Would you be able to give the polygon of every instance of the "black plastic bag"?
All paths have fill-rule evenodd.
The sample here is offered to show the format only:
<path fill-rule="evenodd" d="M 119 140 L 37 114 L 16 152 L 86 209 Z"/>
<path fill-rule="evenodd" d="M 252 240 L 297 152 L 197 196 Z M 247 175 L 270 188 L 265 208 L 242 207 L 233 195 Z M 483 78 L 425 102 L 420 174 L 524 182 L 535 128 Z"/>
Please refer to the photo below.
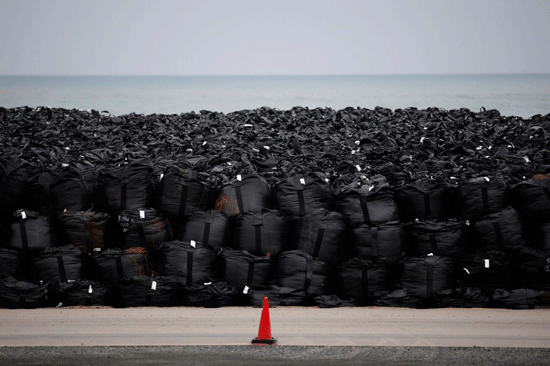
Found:
<path fill-rule="evenodd" d="M 410 255 L 421 257 L 431 254 L 438 256 L 448 257 L 457 262 L 467 254 L 467 222 L 453 219 L 439 221 L 429 220 L 416 220 L 409 225 L 411 251 Z"/>
<path fill-rule="evenodd" d="M 398 289 L 388 293 L 384 293 L 379 296 L 374 297 L 370 302 L 370 305 L 380 307 L 403 307 L 421 309 L 427 308 L 429 305 L 429 300 L 422 297 L 417 296 L 404 289 Z"/>
<path fill-rule="evenodd" d="M 382 265 L 397 265 L 401 259 L 402 255 L 406 248 L 407 242 L 405 229 L 405 225 L 400 222 L 394 221 L 376 226 L 370 226 L 363 224 L 355 227 L 351 229 L 354 256 L 370 259 L 376 263 Z"/>
<path fill-rule="evenodd" d="M 233 224 L 233 237 L 234 247 L 239 250 L 245 250 L 254 255 L 261 256 L 271 256 L 275 257 L 284 250 L 287 245 L 290 226 L 282 213 L 276 210 L 265 209 L 260 212 L 245 212 L 234 219 Z"/>
<path fill-rule="evenodd" d="M 45 307 L 51 305 L 50 300 L 50 293 L 51 283 L 37 284 L 16 279 L 10 276 L 2 276 L 0 279 L 0 308 L 21 309 L 31 309 Z"/>
<path fill-rule="evenodd" d="M 347 227 L 341 214 L 337 212 L 324 209 L 317 209 L 301 217 L 294 223 L 292 233 L 292 243 L 294 249 L 303 250 L 314 258 L 319 259 L 333 265 L 338 261 L 341 249 L 344 245 L 347 238 Z"/>
<path fill-rule="evenodd" d="M 182 304 L 181 288 L 182 286 L 175 277 L 163 276 L 157 276 L 153 277 L 145 276 L 130 276 L 123 279 L 119 284 L 117 291 L 117 307 L 130 307 L 153 306 L 160 307 L 177 306 Z"/>
<path fill-rule="evenodd" d="M 118 223 L 119 245 L 123 249 L 135 247 L 145 247 L 152 255 L 164 242 L 173 240 L 173 232 L 169 221 L 160 211 L 153 209 L 138 208 L 138 209 L 123 211 L 118 216 Z"/>
<path fill-rule="evenodd" d="M 491 214 L 472 224 L 472 230 L 479 250 L 486 251 L 497 250 L 512 254 L 526 246 L 525 240 L 523 236 L 523 230 L 519 215 L 517 211 L 510 207 L 500 212 Z"/>
<path fill-rule="evenodd" d="M 505 289 L 510 289 L 511 285 L 510 260 L 507 254 L 497 251 L 487 251 L 489 252 L 475 254 L 466 256 L 460 263 L 459 268 L 459 278 L 462 285 L 468 287 L 476 287 L 488 292 L 498 288 Z"/>
<path fill-rule="evenodd" d="M 183 286 L 182 291 L 182 302 L 183 306 L 188 306 L 212 308 L 216 308 L 228 306 L 235 306 L 239 305 L 239 294 L 237 289 L 224 282 L 213 282 L 211 283 L 188 285 Z"/>
<path fill-rule="evenodd" d="M 346 307 L 354 307 L 358 306 L 358 302 L 354 300 L 341 300 L 338 296 L 334 294 L 328 295 L 323 295 L 313 298 L 313 303 L 320 308 L 325 308 Z"/>
<path fill-rule="evenodd" d="M 13 212 L 22 207 L 22 197 L 25 181 L 27 180 L 28 176 L 27 164 L 22 160 L 18 158 L 13 158 L 8 160 L 0 159 L 0 218 L 9 218 Z"/>
<path fill-rule="evenodd" d="M 305 291 L 308 297 L 314 297 L 333 293 L 333 272 L 330 266 L 325 262 L 313 258 L 308 254 L 300 250 L 294 250 L 281 253 L 277 258 L 276 263 L 276 282 L 277 286 L 292 288 Z"/>
<path fill-rule="evenodd" d="M 512 288 L 527 288 L 537 290 L 550 291 L 550 253 L 546 253 L 541 251 L 530 248 L 523 248 L 510 257 L 510 264 L 512 284 Z"/>
<path fill-rule="evenodd" d="M 342 299 L 355 299 L 362 306 L 368 305 L 374 297 L 380 296 L 385 293 L 391 292 L 394 288 L 394 279 L 391 267 L 379 265 L 365 259 L 354 257 L 343 263 L 338 266 L 336 272 L 336 283 L 337 295 Z"/>
<path fill-rule="evenodd" d="M 74 281 L 87 278 L 87 273 L 84 261 L 84 254 L 76 245 L 67 245 L 67 246 L 52 248 L 47 248 L 36 257 L 32 259 L 32 267 L 34 278 L 39 281 L 63 282 Z"/>
<path fill-rule="evenodd" d="M 250 289 L 245 296 L 245 301 L 247 305 L 257 307 L 262 307 L 265 296 L 268 298 L 269 307 L 286 306 L 303 306 L 306 302 L 306 293 L 304 290 L 285 287 L 280 287 L 274 284 L 264 286 L 256 287 Z"/>
<path fill-rule="evenodd" d="M 460 183 L 453 191 L 453 207 L 456 217 L 471 220 L 477 220 L 486 215 L 504 210 L 510 204 L 508 188 L 502 176 L 497 176 L 493 177 L 482 177 L 476 178 Z"/>
<path fill-rule="evenodd" d="M 226 184 L 221 187 L 215 203 L 215 210 L 224 214 L 228 217 L 233 217 L 248 211 L 256 212 L 260 212 L 264 209 L 271 209 L 273 205 L 271 188 L 265 179 L 257 175 L 238 175 L 236 180 Z"/>
<path fill-rule="evenodd" d="M 189 284 L 210 282 L 214 279 L 216 272 L 217 257 L 216 254 L 211 246 L 196 241 L 185 242 L 174 240 L 161 245 L 155 255 L 155 271 L 162 276 L 171 276 L 178 277 L 182 283 Z"/>
<path fill-rule="evenodd" d="M 107 284 L 92 280 L 80 280 L 75 282 L 69 282 L 55 283 L 53 289 L 56 294 L 61 306 L 113 306 L 113 292 L 111 287 Z"/>
<path fill-rule="evenodd" d="M 399 282 L 400 286 L 408 291 L 412 295 L 427 299 L 431 299 L 434 294 L 446 289 L 453 288 L 456 286 L 454 267 L 454 263 L 452 259 L 446 257 L 436 256 L 427 256 L 419 258 L 408 258 L 402 261 L 402 270 Z"/>
<path fill-rule="evenodd" d="M 18 251 L 4 248 L 0 248 L 0 276 L 10 276 L 21 279 L 25 277 L 24 269 L 24 265 L 23 258 Z"/>
<path fill-rule="evenodd" d="M 510 191 L 512 204 L 519 212 L 530 220 L 537 222 L 543 222 L 550 221 L 550 178 L 543 176 L 544 177 L 525 180 L 513 186 Z"/>
<path fill-rule="evenodd" d="M 181 217 L 189 216 L 198 211 L 205 211 L 213 208 L 215 202 L 217 190 L 215 179 L 214 179 L 206 173 L 194 171 L 176 166 L 171 166 L 165 170 L 163 177 L 160 182 L 158 193 L 158 208 L 166 215 L 172 217 L 176 216 Z"/>
<path fill-rule="evenodd" d="M 145 248 L 136 247 L 123 250 L 117 248 L 109 249 L 99 252 L 94 252 L 91 257 L 92 272 L 93 278 L 101 282 L 109 283 L 114 289 L 124 277 L 131 276 L 151 276 L 153 271 L 153 265 L 149 254 Z"/>
<path fill-rule="evenodd" d="M 329 180 L 323 173 L 312 173 L 307 175 L 303 175 L 295 174 L 276 184 L 274 188 L 274 195 L 275 207 L 286 214 L 294 216 L 301 216 L 319 209 L 333 210 L 334 198 L 330 187 Z"/>
<path fill-rule="evenodd" d="M 365 182 L 355 182 L 340 189 L 340 191 L 337 196 L 337 211 L 341 212 L 348 224 L 354 226 L 363 224 L 378 225 L 391 221 L 399 221 L 398 210 L 393 190 L 382 176 L 376 176 Z"/>
<path fill-rule="evenodd" d="M 430 220 L 439 219 L 444 219 L 448 218 L 451 211 L 451 191 L 446 183 L 440 181 L 428 179 L 421 179 L 397 189 L 396 195 L 399 211 L 399 216 L 402 221 L 408 222 L 417 219 L 426 219 Z"/>
<path fill-rule="evenodd" d="M 129 163 L 116 168 L 99 170 L 98 177 L 98 187 L 96 199 L 96 207 L 98 211 L 114 214 L 121 211 L 137 209 L 145 207 L 152 207 L 153 199 L 153 195 L 156 184 L 153 165 L 149 159 L 143 159 L 130 161 Z"/>
<path fill-rule="evenodd" d="M 83 252 L 90 253 L 107 249 L 110 245 L 113 239 L 112 222 L 110 214 L 88 211 L 66 211 L 59 215 L 57 221 L 57 225 L 59 232 L 59 242 L 63 245 L 73 244 L 79 247 Z"/>
<path fill-rule="evenodd" d="M 430 306 L 436 308 L 445 308 L 449 307 L 462 308 L 485 308 L 489 306 L 490 300 L 488 296 L 486 296 L 485 292 L 478 288 L 468 287 L 457 287 L 459 288 L 446 289 L 434 294 L 432 301 L 430 302 Z"/>
<path fill-rule="evenodd" d="M 541 308 L 542 302 L 542 292 L 535 290 L 521 288 L 523 289 L 516 289 L 509 291 L 501 289 L 495 289 L 492 294 L 492 305 L 495 307 L 510 309 L 530 309 Z"/>
<path fill-rule="evenodd" d="M 222 259 L 223 265 L 223 279 L 230 285 L 236 288 L 240 292 L 246 293 L 249 289 L 265 285 L 270 279 L 273 261 L 270 257 L 262 256 L 255 256 L 246 251 L 233 250 L 227 247 L 222 249 L 219 255 Z"/>
<path fill-rule="evenodd" d="M 229 226 L 229 219 L 223 214 L 214 210 L 209 210 L 207 211 L 197 211 L 190 216 L 185 218 L 182 224 L 181 222 L 175 234 L 175 239 L 182 241 L 189 241 L 193 240 L 202 242 L 211 245 L 213 249 L 217 252 L 229 242 L 227 238 Z"/>
<path fill-rule="evenodd" d="M 26 252 L 39 252 L 47 248 L 53 247 L 56 243 L 56 239 L 54 231 L 48 218 L 31 211 L 21 209 L 14 213 L 11 223 L 6 229 L 5 235 L 7 236 L 6 243 L 8 247 Z"/>

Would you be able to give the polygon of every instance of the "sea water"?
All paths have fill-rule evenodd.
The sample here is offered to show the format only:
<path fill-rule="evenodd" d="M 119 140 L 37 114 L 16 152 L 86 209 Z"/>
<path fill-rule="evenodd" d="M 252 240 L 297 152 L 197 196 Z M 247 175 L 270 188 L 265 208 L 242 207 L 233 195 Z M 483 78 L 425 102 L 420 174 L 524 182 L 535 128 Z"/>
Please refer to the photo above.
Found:
<path fill-rule="evenodd" d="M 45 106 L 66 108 L 93 109 L 117 115 L 132 113 L 147 114 L 168 114 L 206 110 L 226 113 L 265 106 L 284 110 L 297 106 L 312 108 L 325 107 L 340 109 L 347 107 L 373 108 L 377 106 L 393 109 L 415 107 L 421 109 L 432 107 L 447 109 L 468 108 L 473 111 L 478 111 L 482 108 L 499 110 L 502 115 L 528 118 L 537 114 L 550 114 L 550 74 L 495 74 L 491 75 L 345 75 L 323 76 L 0 76 L 0 106 L 8 108 L 23 106 Z"/>

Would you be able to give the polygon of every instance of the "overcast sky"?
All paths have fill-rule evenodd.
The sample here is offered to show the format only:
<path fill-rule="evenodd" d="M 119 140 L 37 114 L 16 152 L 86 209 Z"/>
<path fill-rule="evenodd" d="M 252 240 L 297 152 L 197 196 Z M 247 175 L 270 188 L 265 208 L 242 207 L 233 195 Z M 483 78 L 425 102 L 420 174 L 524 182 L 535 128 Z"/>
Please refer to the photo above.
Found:
<path fill-rule="evenodd" d="M 63 75 L 185 75 L 360 74 L 519 73 L 550 73 L 550 0 L 369 0 L 359 1 L 291 0 L 234 0 L 230 1 L 140 0 L 0 0 L 0 74 Z"/>

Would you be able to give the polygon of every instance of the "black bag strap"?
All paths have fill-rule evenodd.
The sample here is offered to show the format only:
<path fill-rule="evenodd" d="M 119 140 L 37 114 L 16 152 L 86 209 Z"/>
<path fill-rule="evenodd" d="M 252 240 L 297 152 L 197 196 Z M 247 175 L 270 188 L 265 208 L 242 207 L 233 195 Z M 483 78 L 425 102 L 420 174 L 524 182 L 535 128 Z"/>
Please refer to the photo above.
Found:
<path fill-rule="evenodd" d="M 206 222 L 204 226 L 203 237 L 202 243 L 209 244 L 209 236 L 211 227 L 211 223 L 207 222 Z"/>
<path fill-rule="evenodd" d="M 373 257 L 376 258 L 378 257 L 378 228 L 376 227 L 370 227 L 371 241 L 371 252 Z"/>
<path fill-rule="evenodd" d="M 121 211 L 126 210 L 127 204 L 126 206 L 127 200 L 127 184 L 128 183 L 124 182 L 122 183 L 121 184 Z"/>
<path fill-rule="evenodd" d="M 181 217 L 185 216 L 185 211 L 187 202 L 188 190 L 188 186 L 186 185 L 182 185 L 181 193 L 180 197 L 179 210 L 179 216 Z"/>
<path fill-rule="evenodd" d="M 314 248 L 312 257 L 314 258 L 318 258 L 320 253 L 321 248 L 325 231 L 325 229 L 321 227 L 319 228 L 318 229 L 317 236 Z"/>
<path fill-rule="evenodd" d="M 193 280 L 193 253 L 194 255 L 193 251 L 187 251 L 187 272 L 186 277 L 187 275 L 186 282 L 187 284 L 191 284 Z"/>
<path fill-rule="evenodd" d="M 122 264 L 122 256 L 119 256 L 115 258 L 115 260 L 117 271 L 117 282 L 120 282 L 124 277 L 124 272 Z"/>
<path fill-rule="evenodd" d="M 361 300 L 365 300 L 368 299 L 369 295 L 369 281 L 368 268 L 367 270 L 366 268 L 361 270 Z"/>
<path fill-rule="evenodd" d="M 62 256 L 58 255 L 56 258 L 57 260 L 60 277 L 60 278 L 62 282 L 66 282 L 68 281 L 65 269 L 63 258 Z"/>
<path fill-rule="evenodd" d="M 313 263 L 313 258 L 307 255 L 306 260 L 306 277 L 304 290 L 307 292 L 309 288 L 313 278 L 313 267 L 314 261 Z"/>
<path fill-rule="evenodd" d="M 299 209 L 299 215 L 302 216 L 306 214 L 305 201 L 303 190 L 298 190 L 297 193 L 298 197 Z"/>
<path fill-rule="evenodd" d="M 296 191 L 298 199 L 299 210 L 298 215 L 302 216 L 306 214 L 304 191 L 305 186 L 306 185 L 302 184 L 301 179 L 306 179 L 304 178 L 300 178 L 296 175 L 294 178 L 294 187 Z"/>
<path fill-rule="evenodd" d="M 425 214 L 427 218 L 429 218 L 431 214 L 431 207 L 430 200 L 430 196 L 427 192 L 423 194 L 424 198 L 424 204 Z"/>
<path fill-rule="evenodd" d="M 29 249 L 27 233 L 25 220 L 23 219 L 22 218 L 19 222 L 20 229 L 21 241 L 22 248 L 23 250 L 27 250 Z"/>
<path fill-rule="evenodd" d="M 488 191 L 488 189 L 487 187 L 483 187 L 482 190 L 483 212 L 483 215 L 487 215 L 490 211 L 489 210 Z"/>
<path fill-rule="evenodd" d="M 129 171 L 128 173 L 129 167 L 125 166 L 121 168 L 122 177 L 121 178 L 121 210 L 126 210 L 127 206 L 127 188 L 129 177 Z"/>
<path fill-rule="evenodd" d="M 545 187 L 544 186 L 543 191 L 548 199 L 549 201 L 550 199 L 550 191 L 549 187 Z"/>
<path fill-rule="evenodd" d="M 439 251 L 437 246 L 437 242 L 435 236 L 436 235 L 430 234 L 429 237 L 432 253 L 434 255 L 439 255 Z"/>
<path fill-rule="evenodd" d="M 144 248 L 149 249 L 147 245 L 147 242 L 145 234 L 144 225 L 143 223 L 137 223 L 137 231 L 140 243 L 140 245 Z"/>
<path fill-rule="evenodd" d="M 255 247 L 256 255 L 260 256 L 263 254 L 262 251 L 262 235 L 261 229 L 263 225 L 263 219 L 260 217 L 256 217 L 255 215 L 253 222 L 253 224 L 255 228 Z"/>
<path fill-rule="evenodd" d="M 244 205 L 242 193 L 241 188 L 240 186 L 236 186 L 234 189 L 236 194 L 237 202 L 239 210 L 239 213 L 244 213 Z"/>
<path fill-rule="evenodd" d="M 433 256 L 430 256 L 425 259 L 425 262 L 427 266 L 427 298 L 431 298 L 431 297 L 433 293 L 433 288 L 434 272 L 435 260 Z"/>
<path fill-rule="evenodd" d="M 501 230 L 501 227 L 499 222 L 495 222 L 494 224 L 493 222 L 493 227 L 495 234 L 496 239 L 499 250 L 504 252 L 505 251 L 505 247 L 503 238 Z"/>
<path fill-rule="evenodd" d="M 364 219 L 365 224 L 366 223 L 370 223 L 370 217 L 369 213 L 367 196 L 361 195 L 360 197 L 360 201 Z"/>
<path fill-rule="evenodd" d="M 249 258 L 248 263 L 248 268 L 247 281 L 246 283 L 249 288 L 251 289 L 254 278 L 254 274 L 255 262 L 253 258 Z"/>

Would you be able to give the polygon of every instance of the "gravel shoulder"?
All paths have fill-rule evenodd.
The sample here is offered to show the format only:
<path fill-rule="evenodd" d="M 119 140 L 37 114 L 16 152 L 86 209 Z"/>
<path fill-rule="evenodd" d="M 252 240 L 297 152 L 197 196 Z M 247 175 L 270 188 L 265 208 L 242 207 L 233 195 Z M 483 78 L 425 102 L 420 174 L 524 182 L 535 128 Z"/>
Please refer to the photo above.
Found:
<path fill-rule="evenodd" d="M 340 366 L 357 365 L 423 365 L 427 363 L 434 365 L 550 365 L 550 348 L 499 348 L 477 347 L 460 348 L 456 347 L 357 347 L 311 346 L 307 347 L 295 346 L 201 346 L 143 347 L 0 347 L 0 364 L 17 366 L 22 365 L 96 365 L 100 366 L 119 365 L 123 366 L 138 365 L 258 365 L 267 366 L 289 364 L 299 364 L 304 366 L 324 365 L 336 365 Z"/>

